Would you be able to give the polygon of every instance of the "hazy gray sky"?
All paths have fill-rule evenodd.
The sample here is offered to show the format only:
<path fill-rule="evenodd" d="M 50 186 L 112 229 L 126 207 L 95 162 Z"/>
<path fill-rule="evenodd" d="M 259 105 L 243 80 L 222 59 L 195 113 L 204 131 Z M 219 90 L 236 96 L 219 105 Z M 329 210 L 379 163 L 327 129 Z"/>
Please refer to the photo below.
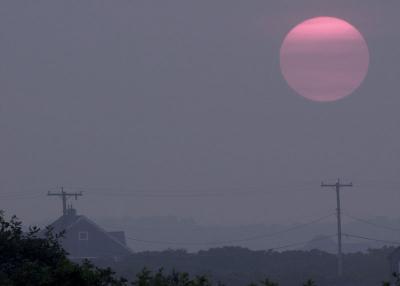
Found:
<path fill-rule="evenodd" d="M 92 217 L 123 216 L 174 215 L 193 218 L 203 223 L 227 224 L 288 222 L 305 217 L 320 216 L 334 211 L 334 193 L 318 188 L 321 180 L 335 180 L 338 176 L 355 183 L 356 187 L 343 192 L 343 207 L 361 215 L 399 216 L 400 118 L 400 24 L 398 0 L 316 1 L 182 1 L 121 0 L 117 1 L 28 1 L 2 0 L 0 8 L 0 207 L 30 222 L 56 218 L 60 212 L 60 200 L 44 196 L 49 189 L 63 185 L 85 191 L 85 196 L 76 204 L 79 211 Z M 309 102 L 296 94 L 286 85 L 279 68 L 279 48 L 286 33 L 299 22 L 314 16 L 332 16 L 345 19 L 357 27 L 366 38 L 371 56 L 370 70 L 364 83 L 353 95 L 341 101 L 325 104 Z"/>

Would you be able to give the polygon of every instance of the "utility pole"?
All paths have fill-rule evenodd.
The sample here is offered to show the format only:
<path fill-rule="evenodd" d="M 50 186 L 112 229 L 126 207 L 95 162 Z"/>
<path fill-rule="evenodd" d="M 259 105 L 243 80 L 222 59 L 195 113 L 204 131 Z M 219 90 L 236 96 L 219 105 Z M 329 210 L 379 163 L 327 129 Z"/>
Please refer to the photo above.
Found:
<path fill-rule="evenodd" d="M 342 245 L 342 239 L 341 218 L 341 210 L 340 193 L 340 189 L 343 187 L 353 187 L 353 183 L 345 184 L 341 183 L 339 178 L 335 184 L 329 184 L 321 183 L 321 187 L 335 187 L 336 191 L 337 205 L 337 233 L 338 245 L 337 262 L 338 268 L 337 266 L 338 275 L 340 278 L 343 274 L 343 266 Z"/>
<path fill-rule="evenodd" d="M 52 193 L 49 191 L 47 195 L 48 196 L 58 196 L 62 198 L 62 201 L 63 215 L 66 215 L 67 213 L 67 198 L 70 197 L 75 197 L 75 199 L 76 201 L 78 196 L 82 196 L 82 192 L 76 193 L 71 193 L 65 192 L 63 187 L 61 187 L 61 192 L 59 193 Z"/>

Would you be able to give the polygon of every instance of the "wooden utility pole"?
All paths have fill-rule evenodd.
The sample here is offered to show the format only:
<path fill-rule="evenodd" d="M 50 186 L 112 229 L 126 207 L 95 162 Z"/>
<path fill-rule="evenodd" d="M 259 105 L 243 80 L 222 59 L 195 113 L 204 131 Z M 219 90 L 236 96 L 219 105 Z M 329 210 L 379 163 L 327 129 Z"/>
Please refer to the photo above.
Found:
<path fill-rule="evenodd" d="M 47 195 L 48 196 L 58 196 L 62 198 L 62 203 L 63 215 L 66 215 L 67 213 L 67 198 L 70 197 L 75 197 L 76 201 L 78 196 L 82 196 L 82 192 L 76 193 L 71 193 L 65 192 L 63 187 L 61 187 L 61 192 L 59 193 L 52 193 L 49 191 Z"/>
<path fill-rule="evenodd" d="M 337 263 L 337 267 L 338 275 L 340 278 L 343 274 L 343 266 L 342 245 L 342 239 L 341 218 L 341 210 L 340 193 L 340 189 L 343 187 L 353 187 L 353 183 L 346 184 L 342 184 L 339 178 L 335 184 L 329 184 L 321 183 L 321 187 L 335 187 L 336 191 L 337 207 L 337 236 L 338 242 Z"/>

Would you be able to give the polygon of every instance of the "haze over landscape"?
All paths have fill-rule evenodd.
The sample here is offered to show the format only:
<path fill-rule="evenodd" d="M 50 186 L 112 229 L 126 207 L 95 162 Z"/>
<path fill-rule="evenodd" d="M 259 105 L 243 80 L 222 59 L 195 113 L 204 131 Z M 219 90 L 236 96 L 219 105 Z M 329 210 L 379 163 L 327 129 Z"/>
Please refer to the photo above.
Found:
<path fill-rule="evenodd" d="M 393 1 L 278 1 L 2 1 L 0 5 L 0 135 L 0 202 L 7 215 L 16 214 L 27 224 L 51 222 L 60 215 L 59 199 L 45 197 L 48 190 L 57 191 L 61 185 L 72 191 L 83 191 L 84 196 L 72 202 L 79 212 L 93 218 L 114 220 L 129 218 L 174 216 L 193 220 L 202 225 L 232 226 L 281 224 L 290 225 L 334 213 L 336 203 L 333 191 L 320 188 L 320 181 L 333 182 L 339 177 L 355 186 L 342 192 L 343 208 L 360 218 L 389 217 L 399 219 L 399 157 L 400 135 L 398 131 L 399 113 L 400 34 L 399 1 Z M 364 36 L 370 52 L 370 64 L 367 76 L 360 88 L 347 98 L 329 104 L 307 101 L 289 88 L 280 71 L 279 52 L 284 37 L 297 23 L 319 15 L 335 16 L 351 22 Z"/>
<path fill-rule="evenodd" d="M 32 1 L 2 0 L 0 8 L 0 286 L 301 286 L 400 286 L 400 152 L 400 80 L 400 0 L 251 0 L 190 1 L 174 0 L 48 0 Z"/>

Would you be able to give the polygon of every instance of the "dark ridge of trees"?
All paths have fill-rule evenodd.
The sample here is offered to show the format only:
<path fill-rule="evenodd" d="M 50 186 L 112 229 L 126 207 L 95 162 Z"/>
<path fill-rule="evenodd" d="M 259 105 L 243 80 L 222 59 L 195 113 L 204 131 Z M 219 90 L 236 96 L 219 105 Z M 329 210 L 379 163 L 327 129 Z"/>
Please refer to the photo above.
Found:
<path fill-rule="evenodd" d="M 220 281 L 230 286 L 240 286 L 247 285 L 252 282 L 263 281 L 267 277 L 283 286 L 298 286 L 308 281 L 308 285 L 329 286 L 339 285 L 350 286 L 372 286 L 381 285 L 383 280 L 390 280 L 390 267 L 388 257 L 395 248 L 385 247 L 380 249 L 370 250 L 366 253 L 354 253 L 344 255 L 345 272 L 343 278 L 339 280 L 336 273 L 336 256 L 319 250 L 303 251 L 294 250 L 281 252 L 269 251 L 253 251 L 238 247 L 222 247 L 196 253 L 188 253 L 183 250 L 171 250 L 160 252 L 145 252 L 137 253 L 123 261 L 111 264 L 113 269 L 125 277 L 132 279 L 134 273 L 139 272 L 144 266 L 153 271 L 163 268 L 167 272 L 175 270 L 193 275 L 200 275 L 204 274 L 216 281 Z M 105 261 L 99 265 L 108 265 Z M 310 277 L 314 281 L 309 281 Z"/>
<path fill-rule="evenodd" d="M 345 254 L 345 275 L 339 281 L 336 277 L 336 260 L 334 255 L 315 250 L 311 251 L 288 251 L 280 253 L 272 251 L 251 251 L 247 249 L 236 247 L 216 248 L 194 254 L 181 250 L 173 251 L 138 253 L 119 263 L 113 263 L 109 261 L 98 262 L 113 268 L 96 266 L 87 261 L 80 264 L 71 262 L 59 243 L 59 235 L 53 235 L 49 229 L 45 238 L 38 238 L 39 229 L 35 227 L 30 228 L 28 232 L 23 232 L 20 221 L 14 217 L 9 220 L 5 219 L 3 214 L 0 210 L 0 286 L 48 286 L 52 285 L 63 286 L 125 286 L 129 285 L 142 286 L 286 286 L 359 286 L 400 286 L 400 276 L 395 275 L 391 282 L 381 282 L 387 279 L 388 264 L 387 257 L 394 249 L 386 248 L 371 250 L 367 253 Z M 129 278 L 131 282 L 116 275 L 114 269 L 118 274 Z"/>

